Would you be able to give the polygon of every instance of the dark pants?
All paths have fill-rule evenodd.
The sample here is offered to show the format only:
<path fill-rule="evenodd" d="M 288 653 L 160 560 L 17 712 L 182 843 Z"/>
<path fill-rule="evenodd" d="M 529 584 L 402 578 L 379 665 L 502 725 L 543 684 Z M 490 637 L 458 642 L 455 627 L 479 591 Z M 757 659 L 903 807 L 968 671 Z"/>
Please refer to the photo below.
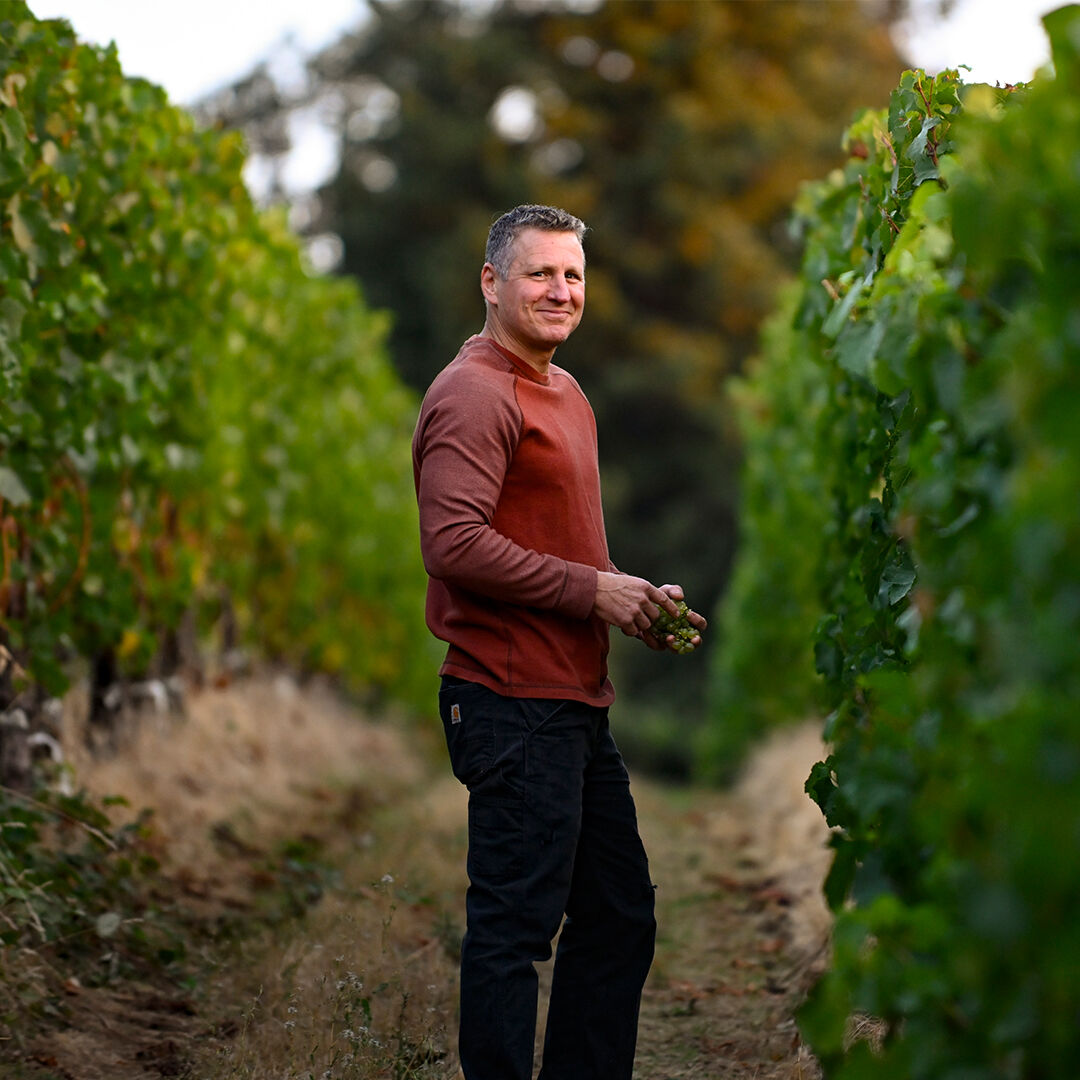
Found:
<path fill-rule="evenodd" d="M 551 943 L 565 914 L 557 948 L 540 1080 L 631 1080 L 641 991 L 652 960 L 655 936 L 654 895 L 625 767 L 610 733 L 606 710 L 570 701 L 506 698 L 476 684 L 445 677 L 440 692 L 440 710 L 455 776 L 470 789 L 467 918 L 461 965 L 460 1055 L 466 1080 L 531 1080 L 539 981 L 533 963 L 551 958 Z"/>

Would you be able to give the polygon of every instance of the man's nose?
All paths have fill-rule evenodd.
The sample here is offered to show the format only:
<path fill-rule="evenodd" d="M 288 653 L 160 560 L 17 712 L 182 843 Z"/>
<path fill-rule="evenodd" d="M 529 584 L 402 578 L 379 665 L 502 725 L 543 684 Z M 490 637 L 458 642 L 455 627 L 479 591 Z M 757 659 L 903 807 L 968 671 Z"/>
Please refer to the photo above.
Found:
<path fill-rule="evenodd" d="M 557 274 L 553 274 L 550 279 L 549 288 L 549 294 L 551 298 L 563 302 L 569 302 L 571 295 L 568 283 L 563 275 Z"/>

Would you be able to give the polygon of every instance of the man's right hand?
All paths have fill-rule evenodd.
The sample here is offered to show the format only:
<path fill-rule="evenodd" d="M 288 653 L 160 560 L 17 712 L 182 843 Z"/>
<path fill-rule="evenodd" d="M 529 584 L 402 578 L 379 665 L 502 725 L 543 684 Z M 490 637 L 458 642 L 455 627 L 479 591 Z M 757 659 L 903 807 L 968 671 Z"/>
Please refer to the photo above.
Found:
<path fill-rule="evenodd" d="M 607 623 L 619 627 L 627 636 L 636 637 L 649 629 L 662 608 L 675 617 L 678 613 L 676 602 L 668 593 L 644 579 L 628 575 L 599 571 L 593 612 Z"/>

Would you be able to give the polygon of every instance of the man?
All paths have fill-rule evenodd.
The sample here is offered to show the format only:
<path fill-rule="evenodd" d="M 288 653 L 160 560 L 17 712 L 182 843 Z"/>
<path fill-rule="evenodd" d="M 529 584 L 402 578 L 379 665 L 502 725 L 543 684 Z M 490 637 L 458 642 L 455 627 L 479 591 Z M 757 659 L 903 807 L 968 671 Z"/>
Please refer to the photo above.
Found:
<path fill-rule="evenodd" d="M 480 282 L 486 310 L 485 324 L 432 383 L 421 408 L 413 443 L 422 550 L 429 577 L 426 617 L 433 634 L 449 643 L 438 698 L 453 771 L 470 790 L 467 919 L 461 962 L 460 1056 L 465 1080 L 531 1080 L 537 1004 L 536 961 L 547 959 L 564 914 L 554 968 L 541 1080 L 631 1080 L 641 990 L 652 959 L 655 934 L 652 886 L 624 765 L 609 731 L 607 712 L 615 694 L 606 667 L 609 624 L 659 650 L 669 646 L 648 631 L 662 607 L 674 616 L 682 589 L 619 573 L 609 559 L 602 516 L 594 415 L 576 380 L 551 359 L 581 320 L 585 294 L 584 223 L 561 209 L 528 205 L 507 212 L 492 225 Z M 705 629 L 705 619 L 692 613 L 694 628 Z"/>

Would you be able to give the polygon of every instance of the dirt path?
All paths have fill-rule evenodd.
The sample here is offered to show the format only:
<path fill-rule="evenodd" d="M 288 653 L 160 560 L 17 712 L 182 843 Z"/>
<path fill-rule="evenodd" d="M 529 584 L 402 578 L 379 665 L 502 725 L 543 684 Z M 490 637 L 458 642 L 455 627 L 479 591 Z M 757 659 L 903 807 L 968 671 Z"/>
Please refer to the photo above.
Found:
<path fill-rule="evenodd" d="M 334 870 L 321 879 L 325 894 L 301 919 L 274 917 L 263 932 L 220 935 L 200 950 L 187 983 L 106 981 L 99 987 L 64 984 L 52 1003 L 54 1019 L 3 1066 L 18 1080 L 116 1080 L 168 1076 L 197 1080 L 385 1077 L 448 1080 L 457 1075 L 453 1031 L 464 887 L 465 793 L 444 770 L 437 741 L 393 723 L 371 724 L 319 689 L 300 691 L 289 680 L 268 678 L 192 696 L 184 721 L 150 718 L 131 747 L 111 762 L 75 761 L 81 781 L 98 793 L 123 793 L 134 807 L 154 805 L 162 890 L 201 919 L 265 924 L 265 896 L 289 882 L 278 868 L 303 859 Z M 802 791 L 802 782 L 821 749 L 814 730 L 797 728 L 759 749 L 737 789 L 724 793 L 674 789 L 635 778 L 640 821 L 658 888 L 659 947 L 643 1000 L 636 1080 L 811 1080 L 819 1071 L 798 1038 L 792 1013 L 824 963 L 829 922 L 819 891 L 827 861 L 824 823 Z"/>
<path fill-rule="evenodd" d="M 651 853 L 654 880 L 658 883 L 659 950 L 644 996 L 636 1074 L 638 1080 L 716 1080 L 753 1077 L 759 1080 L 807 1080 L 820 1074 L 796 1029 L 792 1014 L 825 964 L 830 920 L 820 891 L 828 860 L 825 823 L 801 787 L 821 748 L 815 729 L 786 731 L 757 751 L 742 782 L 730 793 L 681 792 L 638 784 L 641 828 Z"/>

